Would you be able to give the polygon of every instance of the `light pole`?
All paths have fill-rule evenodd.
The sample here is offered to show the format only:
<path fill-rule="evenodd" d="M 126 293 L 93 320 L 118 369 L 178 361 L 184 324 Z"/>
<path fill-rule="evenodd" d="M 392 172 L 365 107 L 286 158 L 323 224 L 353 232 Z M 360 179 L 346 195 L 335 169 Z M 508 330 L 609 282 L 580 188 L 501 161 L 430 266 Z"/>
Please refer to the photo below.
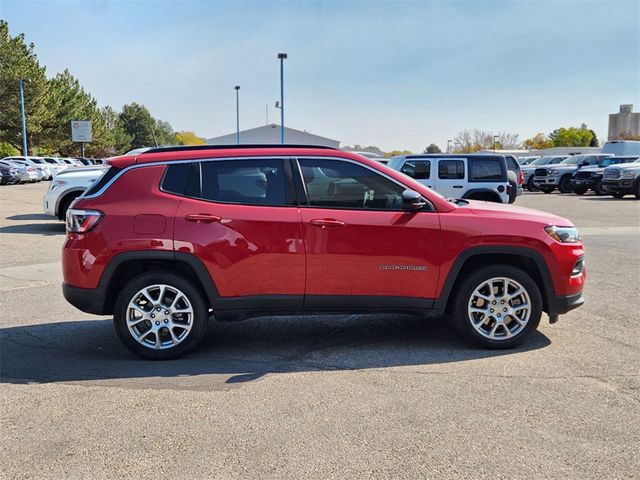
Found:
<path fill-rule="evenodd" d="M 450 151 L 450 146 L 452 142 L 452 140 L 447 140 L 447 153 L 450 153 L 451 149 Z"/>
<path fill-rule="evenodd" d="M 493 138 L 493 149 L 495 153 L 497 149 L 497 140 L 499 137 L 499 135 L 494 135 Z"/>
<path fill-rule="evenodd" d="M 240 138 L 239 117 L 239 93 L 240 87 L 241 86 L 237 85 L 233 88 L 235 88 L 236 94 L 236 119 L 237 127 L 236 138 L 237 144 L 240 144 Z"/>
<path fill-rule="evenodd" d="M 283 67 L 284 59 L 287 59 L 287 53 L 278 53 L 278 58 L 280 61 L 280 99 L 281 121 L 281 144 L 285 144 L 284 127 L 284 90 L 283 71 Z"/>
<path fill-rule="evenodd" d="M 23 157 L 28 155 L 27 149 L 26 128 L 25 110 L 24 105 L 23 80 L 21 78 L 19 81 L 20 103 L 21 107 L 22 129 L 22 135 Z"/>

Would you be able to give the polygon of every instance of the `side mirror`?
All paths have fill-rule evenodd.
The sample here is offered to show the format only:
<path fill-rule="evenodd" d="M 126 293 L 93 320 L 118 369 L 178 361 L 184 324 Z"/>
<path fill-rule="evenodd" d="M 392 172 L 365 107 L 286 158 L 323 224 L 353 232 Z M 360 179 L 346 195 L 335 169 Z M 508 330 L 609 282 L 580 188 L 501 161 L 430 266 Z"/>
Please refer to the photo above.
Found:
<path fill-rule="evenodd" d="M 427 205 L 427 204 L 421 194 L 413 190 L 408 189 L 403 191 L 402 195 L 403 205 L 403 209 L 409 211 L 416 211 L 421 209 Z"/>

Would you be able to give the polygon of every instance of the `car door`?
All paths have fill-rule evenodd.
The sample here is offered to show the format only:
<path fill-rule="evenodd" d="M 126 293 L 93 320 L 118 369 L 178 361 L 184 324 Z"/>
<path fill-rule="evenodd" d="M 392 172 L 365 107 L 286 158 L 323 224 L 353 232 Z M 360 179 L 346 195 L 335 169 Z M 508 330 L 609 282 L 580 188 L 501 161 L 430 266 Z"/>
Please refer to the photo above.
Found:
<path fill-rule="evenodd" d="M 215 283 L 220 297 L 216 309 L 242 309 L 265 308 L 275 305 L 283 309 L 302 307 L 305 281 L 305 255 L 300 214 L 293 193 L 289 160 L 281 158 L 255 158 L 251 159 L 218 159 L 192 162 L 185 194 L 176 212 L 174 245 L 175 251 L 195 254 L 204 264 Z"/>
<path fill-rule="evenodd" d="M 440 230 L 438 213 L 434 211 L 407 212 L 402 209 L 402 192 L 408 188 L 373 168 L 348 159 L 314 158 L 297 158 L 295 171 L 302 192 L 301 211 L 307 257 L 305 308 L 336 309 L 362 308 L 369 309 L 429 308 L 435 295 L 440 259 Z"/>
<path fill-rule="evenodd" d="M 466 190 L 466 159 L 460 158 L 439 158 L 437 161 L 437 176 L 435 180 L 435 188 L 437 192 L 448 198 L 461 198 Z"/>

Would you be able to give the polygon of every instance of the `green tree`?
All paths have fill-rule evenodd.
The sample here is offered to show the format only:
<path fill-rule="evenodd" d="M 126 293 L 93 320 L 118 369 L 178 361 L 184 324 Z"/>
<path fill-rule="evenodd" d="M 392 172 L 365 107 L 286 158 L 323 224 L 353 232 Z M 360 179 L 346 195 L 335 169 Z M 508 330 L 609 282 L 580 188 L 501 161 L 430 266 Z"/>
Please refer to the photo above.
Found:
<path fill-rule="evenodd" d="M 205 140 L 197 136 L 194 132 L 186 131 L 176 132 L 176 142 L 180 145 L 205 145 Z"/>
<path fill-rule="evenodd" d="M 533 137 L 524 141 L 524 146 L 529 149 L 536 150 L 544 149 L 553 147 L 553 141 L 546 136 L 542 133 L 538 133 Z"/>
<path fill-rule="evenodd" d="M 22 149 L 22 132 L 19 91 L 19 80 L 24 79 L 24 96 L 25 104 L 28 150 L 32 150 L 33 146 L 39 143 L 45 126 L 51 123 L 52 113 L 49 106 L 49 84 L 47 80 L 44 67 L 40 67 L 37 57 L 34 51 L 34 43 L 26 44 L 23 33 L 11 38 L 7 21 L 0 20 L 0 142 L 5 142 L 20 150 Z"/>
<path fill-rule="evenodd" d="M 9 156 L 20 155 L 20 151 L 10 144 L 6 142 L 0 142 L 0 158 L 3 158 Z"/>
<path fill-rule="evenodd" d="M 580 147 L 589 146 L 593 138 L 591 131 L 585 129 L 585 130 L 573 127 L 566 128 L 562 127 L 553 131 L 549 136 L 553 143 L 553 147 Z"/>
<path fill-rule="evenodd" d="M 108 133 L 108 143 L 111 147 L 107 155 L 113 155 L 122 154 L 130 150 L 132 138 L 124 129 L 119 113 L 109 106 L 106 106 L 99 110 Z"/>
<path fill-rule="evenodd" d="M 177 142 L 176 135 L 172 127 L 168 122 L 160 120 L 155 120 L 155 133 L 158 145 L 162 146 L 163 145 L 167 146 L 171 145 L 175 145 Z"/>
<path fill-rule="evenodd" d="M 592 138 L 589 144 L 590 147 L 599 147 L 599 141 L 595 132 L 596 131 L 594 131 L 590 129 L 589 132 L 591 132 L 592 136 Z"/>
<path fill-rule="evenodd" d="M 119 116 L 124 132 L 131 138 L 130 149 L 155 146 L 156 143 L 154 139 L 155 121 L 146 107 L 135 102 L 124 106 Z"/>
<path fill-rule="evenodd" d="M 426 153 L 441 153 L 441 150 L 436 144 L 432 143 L 430 145 L 426 147 L 425 152 Z"/>

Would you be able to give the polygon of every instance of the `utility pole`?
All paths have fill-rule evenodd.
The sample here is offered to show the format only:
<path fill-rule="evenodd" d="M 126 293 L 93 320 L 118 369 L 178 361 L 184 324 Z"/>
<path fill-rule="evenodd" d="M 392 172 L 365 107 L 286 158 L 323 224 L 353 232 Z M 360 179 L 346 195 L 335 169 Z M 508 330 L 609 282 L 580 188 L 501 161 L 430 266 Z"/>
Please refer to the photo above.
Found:
<path fill-rule="evenodd" d="M 20 101 L 21 109 L 22 131 L 22 135 L 23 157 L 28 155 L 27 147 L 26 128 L 26 123 L 24 103 L 23 83 L 23 79 L 20 79 L 19 82 Z"/>
<path fill-rule="evenodd" d="M 288 59 L 287 53 L 279 53 L 278 58 L 280 61 L 280 98 L 281 120 L 281 144 L 285 144 L 284 121 L 284 90 L 283 71 L 283 67 L 284 59 Z"/>
<path fill-rule="evenodd" d="M 241 86 L 237 85 L 233 88 L 235 88 L 236 94 L 236 121 L 237 125 L 236 134 L 236 143 L 240 145 L 240 137 L 239 116 L 239 93 L 240 87 Z"/>

